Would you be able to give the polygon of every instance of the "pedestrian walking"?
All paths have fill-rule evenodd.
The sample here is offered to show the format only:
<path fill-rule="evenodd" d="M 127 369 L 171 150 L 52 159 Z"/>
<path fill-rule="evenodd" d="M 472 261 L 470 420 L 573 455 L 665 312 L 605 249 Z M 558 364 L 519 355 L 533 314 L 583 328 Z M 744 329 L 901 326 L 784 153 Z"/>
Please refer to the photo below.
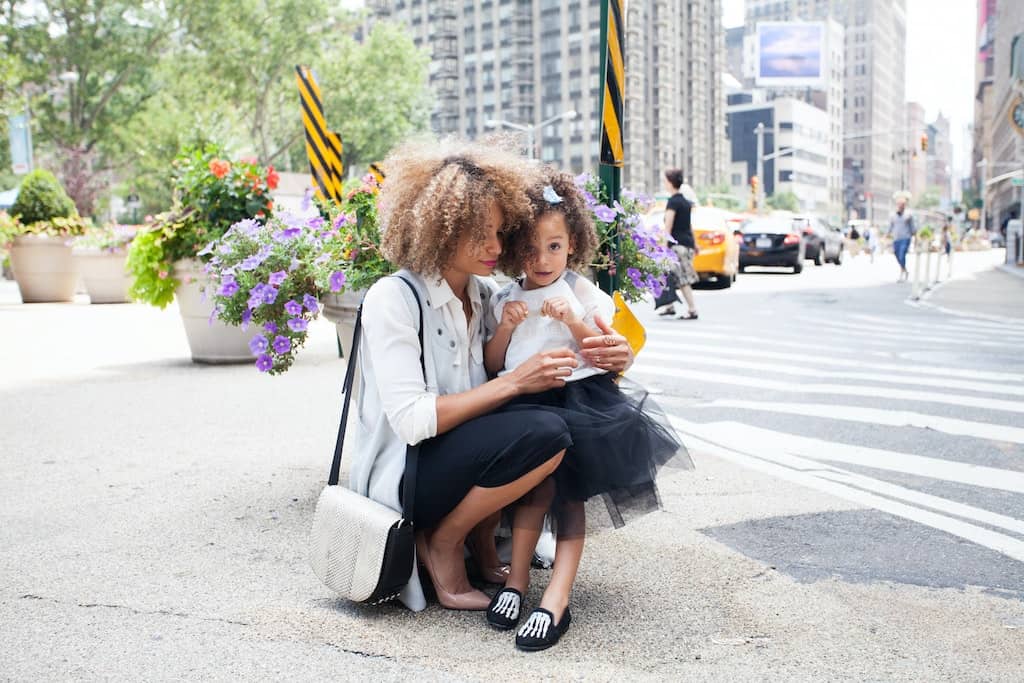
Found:
<path fill-rule="evenodd" d="M 896 202 L 896 212 L 890 217 L 889 226 L 889 233 L 893 239 L 894 253 L 901 270 L 899 278 L 901 282 L 910 278 L 906 265 L 906 258 L 910 243 L 917 231 L 913 216 L 906 206 L 909 198 L 909 193 L 899 192 L 893 195 Z"/>
<path fill-rule="evenodd" d="M 587 525 L 584 503 L 596 495 L 606 504 L 612 524 L 619 527 L 629 518 L 661 508 L 654 478 L 659 468 L 684 451 L 673 427 L 643 389 L 634 385 L 627 396 L 615 376 L 581 359 L 562 387 L 514 399 L 505 410 L 532 412 L 540 407 L 566 421 L 572 441 L 554 477 L 554 516 L 557 532 L 553 573 L 538 608 L 533 610 L 517 633 L 516 646 L 525 650 L 544 650 L 556 643 L 570 621 L 569 598 L 582 556 Z M 609 295 L 571 268 L 586 268 L 599 241 L 584 200 L 571 176 L 548 168 L 531 194 L 535 219 L 531 227 L 508 232 L 501 261 L 501 271 L 519 276 L 491 298 L 492 317 L 499 322 L 494 335 L 485 345 L 485 361 L 489 374 L 503 376 L 540 351 L 561 348 L 577 349 L 582 340 L 599 334 L 594 322 L 598 316 L 611 317 L 616 306 Z M 511 577 L 493 599 L 486 618 L 492 626 L 505 630 L 517 626 L 530 579 L 528 561 L 518 566 L 514 557 Z M 544 512 L 539 517 L 534 520 L 539 535 Z"/>
<path fill-rule="evenodd" d="M 536 353 L 507 375 L 489 380 L 484 366 L 483 343 L 493 329 L 487 315 L 489 300 L 498 287 L 490 277 L 502 250 L 502 234 L 532 219 L 532 206 L 526 193 L 537 170 L 524 159 L 493 144 L 449 143 L 413 143 L 396 150 L 385 163 L 390 172 L 379 198 L 383 252 L 412 287 L 395 277 L 383 277 L 368 290 L 362 308 L 363 339 L 360 369 L 363 391 L 358 401 L 358 447 L 352 458 L 350 485 L 353 490 L 400 512 L 407 445 L 420 443 L 415 491 L 416 556 L 427 571 L 441 605 L 449 609 L 486 610 L 491 598 L 468 583 L 463 549 L 467 547 L 484 578 L 501 584 L 510 570 L 499 562 L 493 538 L 499 512 L 513 504 L 513 546 L 520 547 L 514 522 L 537 507 L 548 508 L 545 482 L 560 463 L 571 438 L 565 421 L 539 408 L 525 417 L 498 410 L 513 398 L 562 385 L 579 361 L 568 348 Z M 582 341 L 580 355 L 596 366 L 617 374 L 633 361 L 627 341 L 601 322 L 602 334 Z M 416 612 L 427 606 L 416 568 L 410 567 L 410 580 L 401 593 L 400 601 Z"/>
<path fill-rule="evenodd" d="M 869 263 L 874 264 L 875 256 L 879 249 L 879 243 L 878 230 L 870 226 L 864 227 L 864 240 L 866 247 L 866 251 L 869 257 Z"/>
<path fill-rule="evenodd" d="M 665 187 L 671 194 L 666 206 L 664 231 L 673 243 L 671 248 L 678 258 L 679 264 L 675 268 L 675 279 L 677 283 L 677 291 L 685 302 L 688 309 L 685 314 L 680 314 L 676 319 L 685 320 L 696 320 L 698 315 L 691 286 L 700 280 L 692 261 L 698 252 L 691 226 L 691 218 L 693 203 L 685 197 L 681 190 L 684 184 L 682 170 L 677 168 L 665 170 Z M 673 305 L 661 310 L 660 315 L 673 315 L 675 311 Z"/>

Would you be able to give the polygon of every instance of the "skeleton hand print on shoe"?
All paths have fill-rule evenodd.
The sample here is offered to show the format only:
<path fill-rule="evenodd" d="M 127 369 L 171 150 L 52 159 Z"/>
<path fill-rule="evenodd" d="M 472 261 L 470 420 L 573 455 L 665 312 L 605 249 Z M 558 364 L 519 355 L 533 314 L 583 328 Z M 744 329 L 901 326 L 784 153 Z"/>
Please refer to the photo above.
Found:
<path fill-rule="evenodd" d="M 517 635 L 526 638 L 534 638 L 545 639 L 551 624 L 551 618 L 546 612 L 534 611 L 520 630 Z"/>
<path fill-rule="evenodd" d="M 521 605 L 520 596 L 512 591 L 505 591 L 500 595 L 496 604 L 493 608 L 494 612 L 505 617 L 510 620 L 514 621 L 518 620 Z"/>

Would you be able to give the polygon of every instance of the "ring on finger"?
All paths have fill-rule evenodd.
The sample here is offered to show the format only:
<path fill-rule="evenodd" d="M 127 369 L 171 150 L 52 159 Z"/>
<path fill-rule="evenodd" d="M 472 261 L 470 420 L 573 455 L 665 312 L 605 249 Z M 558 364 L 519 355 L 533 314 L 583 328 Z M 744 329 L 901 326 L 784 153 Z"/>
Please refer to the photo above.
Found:
<path fill-rule="evenodd" d="M 611 336 L 607 335 L 605 336 L 604 337 L 604 345 L 607 346 L 614 346 L 616 342 L 615 341 Z"/>

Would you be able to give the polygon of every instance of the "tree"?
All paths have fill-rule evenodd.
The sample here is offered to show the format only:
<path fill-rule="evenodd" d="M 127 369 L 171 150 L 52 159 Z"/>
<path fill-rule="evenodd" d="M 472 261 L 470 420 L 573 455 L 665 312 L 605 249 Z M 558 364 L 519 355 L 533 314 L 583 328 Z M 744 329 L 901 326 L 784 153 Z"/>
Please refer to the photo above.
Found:
<path fill-rule="evenodd" d="M 343 142 L 343 165 L 348 173 L 361 173 L 369 163 L 381 160 L 394 145 L 413 133 L 427 130 L 432 98 L 428 85 L 429 56 L 416 46 L 404 27 L 384 22 L 375 24 L 362 44 L 349 36 L 338 39 L 331 59 L 320 61 L 321 86 L 328 123 L 340 134 Z"/>
<path fill-rule="evenodd" d="M 914 207 L 920 209 L 931 209 L 938 208 L 941 202 L 939 192 L 934 189 L 930 188 L 919 196 L 914 204 Z"/>
<path fill-rule="evenodd" d="M 24 68 L 24 81 L 34 85 L 37 94 L 31 102 L 39 141 L 54 145 L 66 189 L 83 215 L 92 214 L 98 193 L 107 182 L 109 167 L 102 157 L 115 125 L 134 117 L 155 91 L 150 76 L 176 28 L 174 0 L 34 0 L 0 3 L 0 37 L 8 53 L 16 56 Z"/>
<path fill-rule="evenodd" d="M 708 204 L 709 200 L 712 205 L 730 210 L 739 210 L 743 205 L 743 201 L 732 193 L 732 187 L 725 182 L 699 189 L 697 191 L 698 198 L 701 204 Z"/>
<path fill-rule="evenodd" d="M 773 194 L 766 199 L 766 203 L 770 208 L 778 210 L 799 211 L 800 206 L 798 197 L 791 191 L 777 192 Z"/>

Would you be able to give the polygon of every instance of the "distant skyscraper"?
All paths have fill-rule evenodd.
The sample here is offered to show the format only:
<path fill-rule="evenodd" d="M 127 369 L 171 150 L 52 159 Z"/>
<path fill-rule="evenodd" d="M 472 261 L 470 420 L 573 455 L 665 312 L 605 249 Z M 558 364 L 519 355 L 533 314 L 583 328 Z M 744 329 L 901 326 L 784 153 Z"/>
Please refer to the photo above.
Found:
<path fill-rule="evenodd" d="M 564 120 L 535 131 L 536 156 L 574 172 L 597 169 L 600 126 L 600 4 L 586 0 L 368 0 L 368 4 L 378 17 L 395 19 L 409 26 L 417 43 L 427 48 L 432 56 L 431 80 L 438 102 L 432 121 L 434 131 L 476 138 L 490 131 L 486 122 L 504 120 L 522 126 L 535 125 L 572 109 L 580 115 L 573 121 Z M 725 56 L 720 14 L 716 0 L 655 0 L 627 3 L 625 52 L 626 80 L 624 131 L 626 159 L 623 182 L 630 187 L 654 192 L 661 188 L 660 175 L 666 165 L 682 167 L 689 182 L 700 187 L 723 179 L 725 154 L 725 100 L 721 77 Z"/>
<path fill-rule="evenodd" d="M 819 20 L 833 18 L 845 27 L 845 86 L 844 165 L 848 207 L 878 222 L 884 221 L 892 207 L 892 194 L 900 186 L 900 158 L 896 151 L 902 148 L 906 137 L 905 98 L 906 0 L 746 0 L 746 23 L 749 31 L 760 21 Z"/>

